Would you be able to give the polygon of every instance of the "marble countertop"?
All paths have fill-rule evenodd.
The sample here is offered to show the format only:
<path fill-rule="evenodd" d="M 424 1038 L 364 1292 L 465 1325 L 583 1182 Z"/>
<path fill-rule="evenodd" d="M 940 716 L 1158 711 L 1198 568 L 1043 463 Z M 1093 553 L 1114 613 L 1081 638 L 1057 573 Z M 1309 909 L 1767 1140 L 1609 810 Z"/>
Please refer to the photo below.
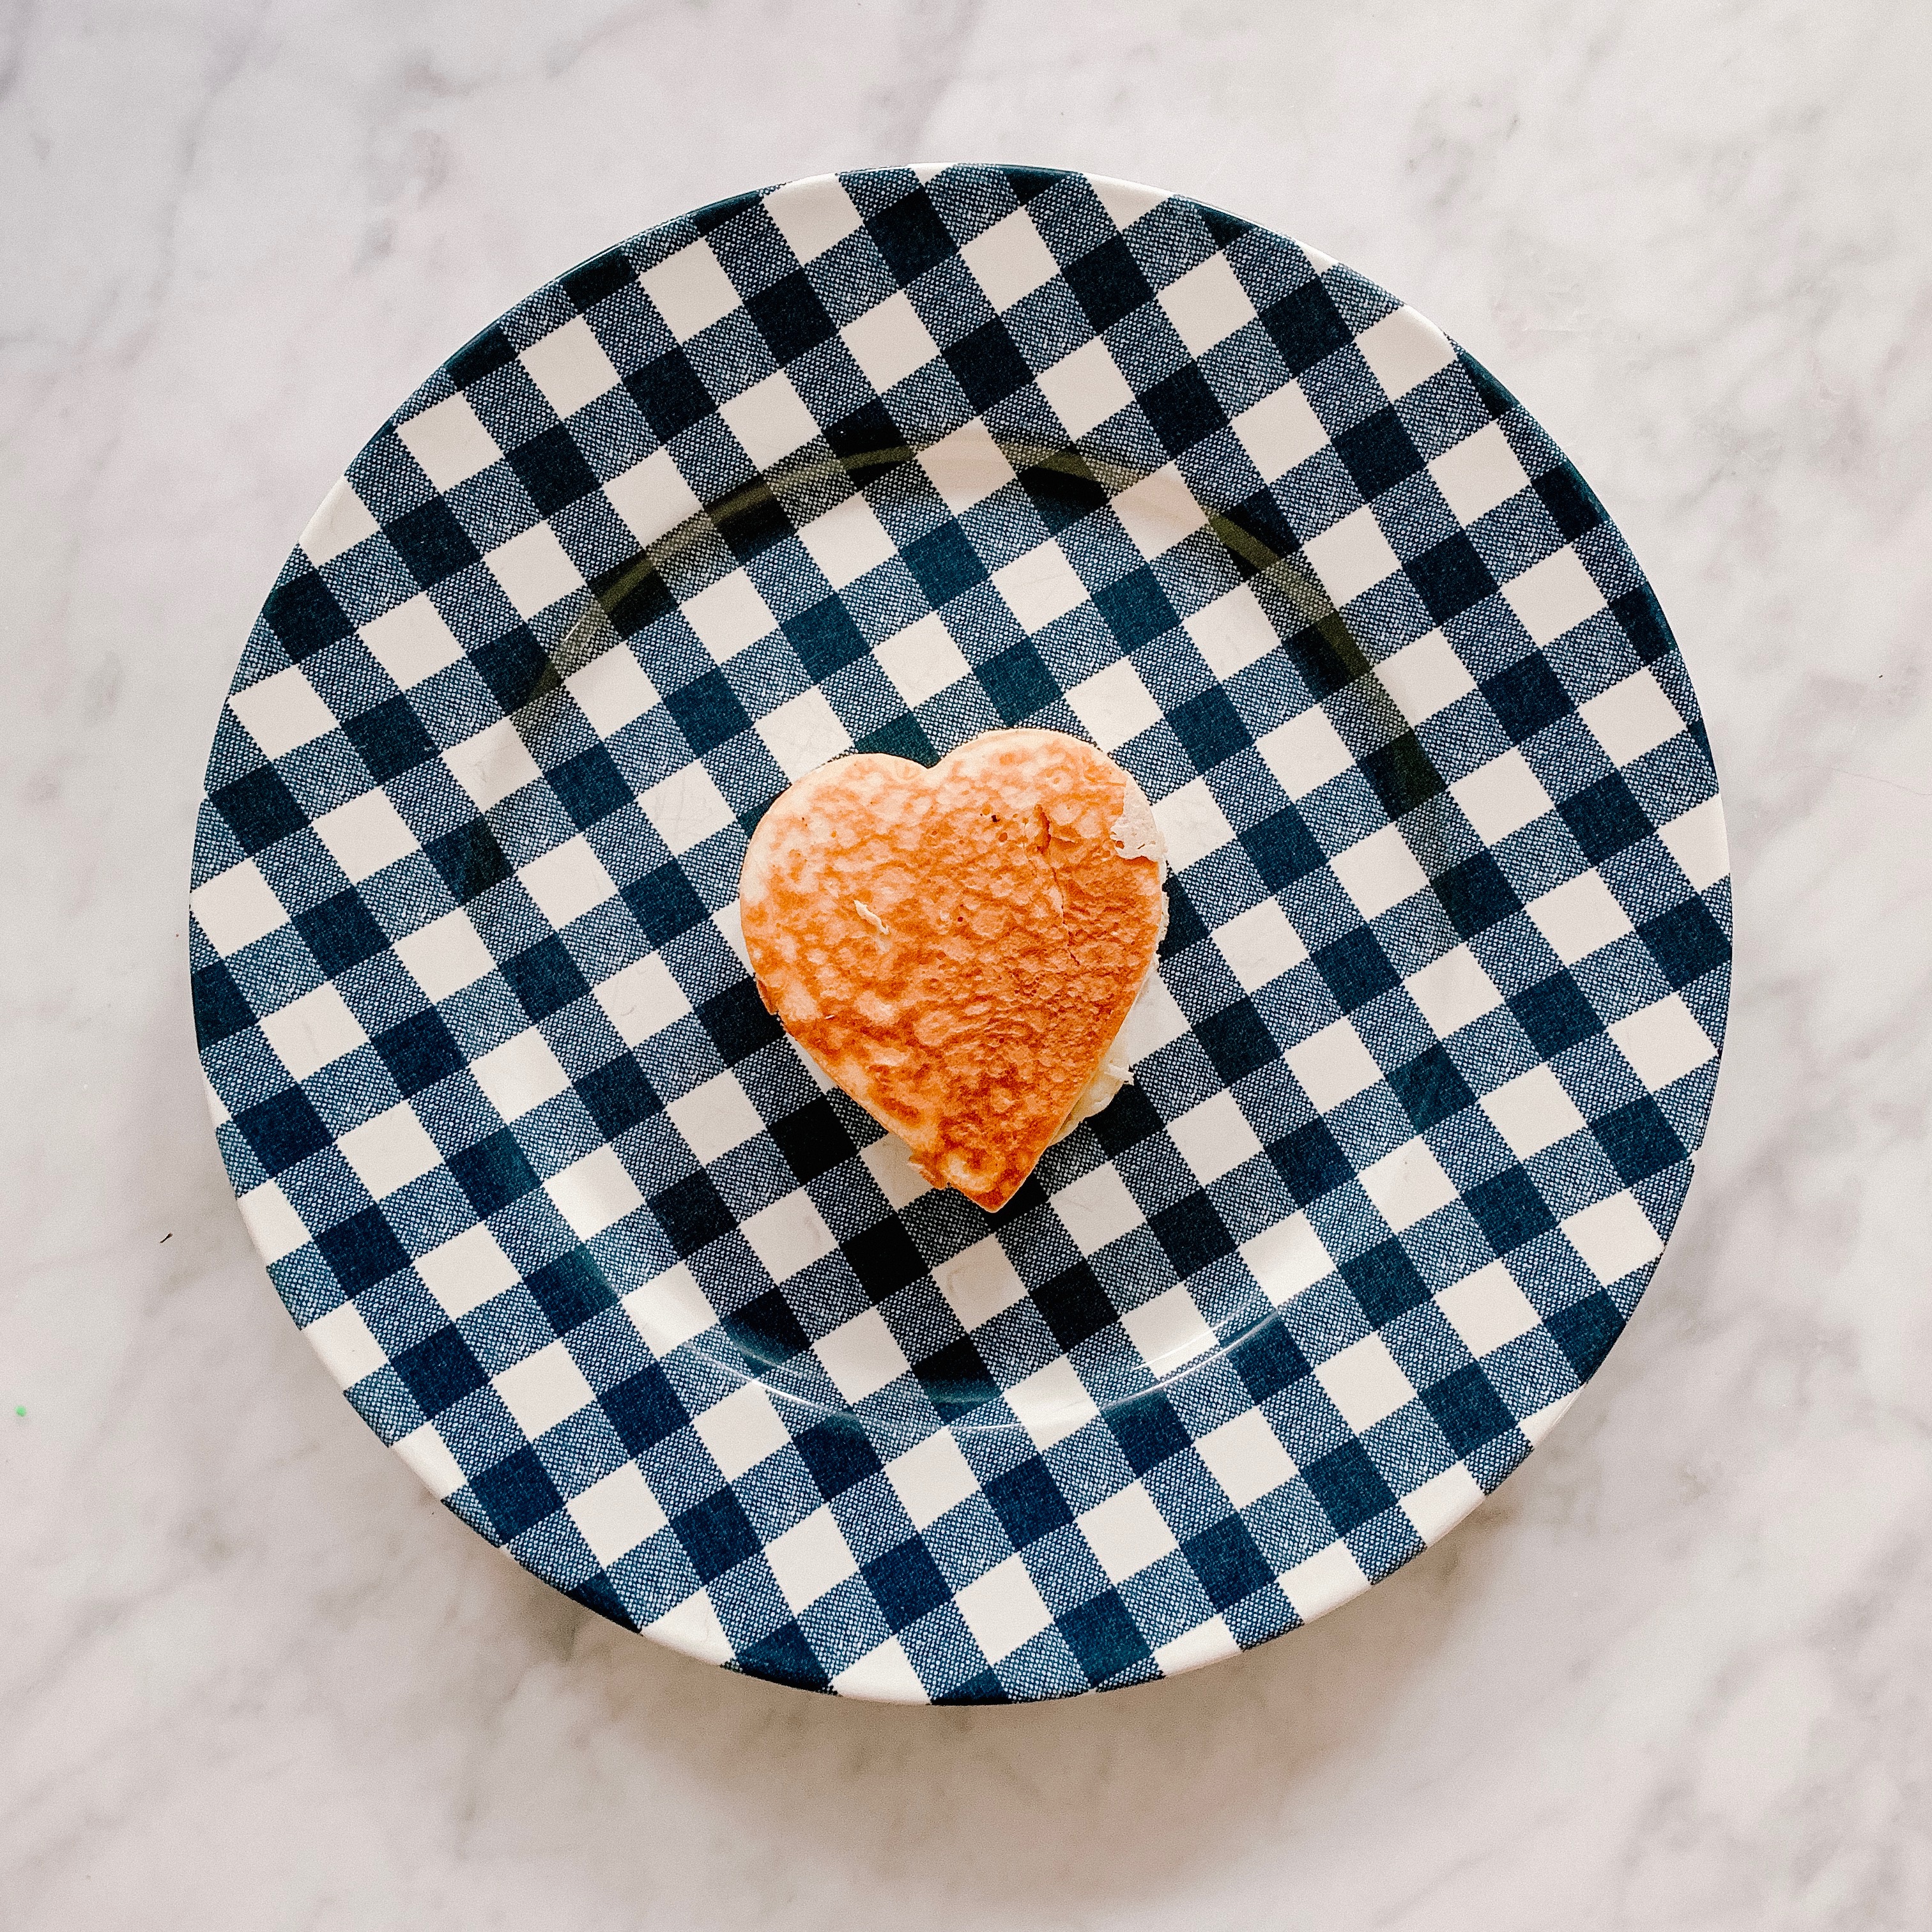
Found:
<path fill-rule="evenodd" d="M 653 6 L 90 2 L 0 20 L 0 595 L 16 709 L 4 756 L 4 1228 L 9 1280 L 0 1301 L 0 1918 L 17 1928 L 570 1925 L 1002 1928 L 1908 1928 L 1932 1922 L 1932 1681 L 1923 1653 L 1932 1582 L 1932 1298 L 1926 1292 L 1932 578 L 1928 153 L 1913 134 L 1932 20 L 1920 7 L 1461 1 L 1433 9 L 766 0 Z M 949 156 L 1054 162 L 1162 184 L 1288 231 L 1399 291 L 1498 370 L 1577 460 L 1634 543 L 1684 644 L 1724 778 L 1737 880 L 1738 960 L 1727 1060 L 1702 1172 L 1659 1276 L 1622 1346 L 1549 1444 L 1448 1543 L 1311 1630 L 1187 1679 L 1055 1707 L 976 1712 L 851 1706 L 730 1677 L 616 1632 L 506 1564 L 436 1506 L 344 1405 L 268 1290 L 232 1206 L 201 1107 L 182 965 L 188 846 L 211 728 L 251 616 L 320 494 L 387 410 L 470 332 L 557 270 L 644 224 L 741 188 L 846 165 Z"/>

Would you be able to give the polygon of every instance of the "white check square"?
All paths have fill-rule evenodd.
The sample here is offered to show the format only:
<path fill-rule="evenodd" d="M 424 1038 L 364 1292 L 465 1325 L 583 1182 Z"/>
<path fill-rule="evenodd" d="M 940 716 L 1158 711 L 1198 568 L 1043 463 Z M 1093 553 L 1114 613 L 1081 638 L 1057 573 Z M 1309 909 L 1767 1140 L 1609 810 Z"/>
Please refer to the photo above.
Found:
<path fill-rule="evenodd" d="M 634 1048 L 691 1012 L 691 1005 L 661 956 L 654 953 L 613 975 L 595 988 L 596 1000 L 628 1046 Z"/>
<path fill-rule="evenodd" d="M 680 856 L 736 820 L 735 814 L 702 762 L 694 760 L 640 795 L 640 801 L 653 827 L 673 855 Z"/>
<path fill-rule="evenodd" d="M 429 593 L 421 592 L 389 611 L 359 627 L 362 642 L 401 690 L 406 692 L 464 657 L 464 651 Z"/>
<path fill-rule="evenodd" d="M 1154 1656 L 1164 1677 L 1176 1676 L 1238 1654 L 1240 1646 L 1222 1616 L 1217 1613 L 1155 1649 Z"/>
<path fill-rule="evenodd" d="M 468 1478 L 433 1422 L 424 1422 L 394 1444 L 394 1452 L 439 1500 L 446 1500 L 466 1485 Z"/>
<path fill-rule="evenodd" d="M 544 1184 L 550 1198 L 580 1240 L 586 1240 L 642 1205 L 643 1198 L 614 1147 L 606 1145 L 562 1171 Z"/>
<path fill-rule="evenodd" d="M 822 1505 L 799 1523 L 765 1546 L 764 1554 L 788 1606 L 796 1616 L 857 1570 L 858 1565 L 829 1507 Z"/>
<path fill-rule="evenodd" d="M 1481 1097 L 1480 1105 L 1516 1159 L 1524 1160 L 1583 1127 L 1583 1118 L 1552 1069 L 1543 1064 Z"/>
<path fill-rule="evenodd" d="M 657 692 L 634 652 L 620 642 L 570 676 L 566 686 L 587 720 L 602 736 L 607 739 L 648 710 L 657 700 Z"/>
<path fill-rule="evenodd" d="M 1158 558 L 1204 524 L 1205 514 L 1177 466 L 1169 464 L 1112 498 L 1112 508 L 1138 550 L 1149 562 Z"/>
<path fill-rule="evenodd" d="M 950 1307 L 962 1328 L 969 1334 L 1000 1312 L 1023 1299 L 1028 1291 L 996 1235 L 988 1234 L 934 1269 L 935 1276 Z"/>
<path fill-rule="evenodd" d="M 666 1113 L 700 1162 L 706 1165 L 763 1130 L 764 1122 L 737 1078 L 728 1068 L 669 1104 Z M 773 1272 L 780 1280 L 806 1264 L 801 1260 Z M 809 1202 L 809 1197 L 800 1194 L 786 1198 Z M 761 1258 L 766 1258 L 764 1249 L 753 1243 Z M 819 1246 L 806 1260 L 827 1250 Z"/>
<path fill-rule="evenodd" d="M 1359 1434 L 1408 1402 L 1415 1392 L 1379 1336 L 1371 1334 L 1348 1347 L 1316 1367 L 1316 1376 L 1349 1426 Z"/>
<path fill-rule="evenodd" d="M 1478 1359 L 1535 1328 L 1540 1318 L 1505 1264 L 1498 1259 L 1438 1293 L 1436 1302 L 1473 1358 Z"/>
<path fill-rule="evenodd" d="M 757 468 L 769 469 L 782 458 L 813 440 L 820 433 L 816 420 L 782 369 L 730 401 L 720 405 L 718 412 Z"/>
<path fill-rule="evenodd" d="M 1499 424 L 1492 422 L 1480 430 L 1458 442 L 1430 463 L 1430 472 L 1458 520 L 1466 526 L 1528 488 L 1528 479 Z"/>
<path fill-rule="evenodd" d="M 803 526 L 799 538 L 834 590 L 841 590 L 897 554 L 897 548 L 863 494 L 854 494 Z"/>
<path fill-rule="evenodd" d="M 626 1463 L 566 1503 L 568 1513 L 598 1564 L 608 1567 L 664 1526 L 666 1516 L 639 1468 L 634 1463 Z"/>
<path fill-rule="evenodd" d="M 754 728 L 787 777 L 793 782 L 851 748 L 851 740 L 844 725 L 820 689 L 814 686 L 758 722 Z"/>
<path fill-rule="evenodd" d="M 1391 824 L 1333 856 L 1330 866 L 1366 921 L 1372 920 L 1428 886 L 1429 882 L 1399 825 Z"/>
<path fill-rule="evenodd" d="M 259 1021 L 260 1026 L 292 1078 L 300 1082 L 366 1042 L 367 1034 L 332 982 L 326 983 Z"/>
<path fill-rule="evenodd" d="M 1136 1480 L 1076 1519 L 1077 1526 L 1111 1581 L 1117 1586 L 1158 1561 L 1178 1546 L 1172 1531 L 1142 1482 Z"/>
<path fill-rule="evenodd" d="M 791 1435 L 761 1382 L 754 1380 L 745 1383 L 694 1420 L 693 1427 L 727 1481 L 735 1481 L 769 1456 L 790 1444 Z"/>
<path fill-rule="evenodd" d="M 344 1302 L 340 1307 L 310 1324 L 302 1333 L 342 1389 L 347 1390 L 388 1363 L 388 1354 L 371 1332 L 353 1302 Z"/>
<path fill-rule="evenodd" d="M 1002 449 L 982 419 L 976 417 L 920 452 L 920 461 L 935 491 L 956 517 L 1013 481 L 1015 472 Z"/>
<path fill-rule="evenodd" d="M 1475 688 L 1474 682 L 1464 663 L 1438 628 L 1414 641 L 1376 668 L 1376 676 L 1412 725 L 1423 722 Z"/>
<path fill-rule="evenodd" d="M 1358 1178 L 1365 1191 L 1392 1229 L 1400 1233 L 1458 1197 L 1458 1191 L 1426 1142 L 1416 1138 L 1361 1171 Z"/>
<path fill-rule="evenodd" d="M 404 1101 L 340 1137 L 338 1148 L 374 1199 L 379 1201 L 442 1164 L 442 1154 L 407 1101 Z"/>
<path fill-rule="evenodd" d="M 827 175 L 792 182 L 764 197 L 764 207 L 800 264 L 809 262 L 862 226 L 862 219 L 836 176 Z"/>
<path fill-rule="evenodd" d="M 922 1531 L 980 1488 L 979 1481 L 950 1431 L 941 1430 L 886 1465 L 885 1473 L 914 1526 Z"/>
<path fill-rule="evenodd" d="M 1569 1408 L 1580 1390 L 1574 1390 L 1518 1420 L 1517 1427 L 1533 1447 L 1540 1444 Z"/>
<path fill-rule="evenodd" d="M 1217 253 L 1160 292 L 1159 302 L 1191 354 L 1196 358 L 1256 318 L 1254 305 L 1224 256 Z"/>
<path fill-rule="evenodd" d="M 456 1321 L 522 1280 L 520 1272 L 504 1252 L 488 1226 L 478 1222 L 416 1262 L 416 1270 L 452 1322 Z"/>
<path fill-rule="evenodd" d="M 1264 480 L 1271 483 L 1328 445 L 1328 436 L 1298 384 L 1290 381 L 1233 419 L 1234 432 Z"/>
<path fill-rule="evenodd" d="M 1433 1544 L 1472 1511 L 1484 1498 L 1481 1486 L 1465 1466 L 1458 1462 L 1401 1498 L 1401 1507 L 1424 1544 Z"/>
<path fill-rule="evenodd" d="M 1502 996 L 1484 968 L 1466 946 L 1459 945 L 1406 980 L 1404 986 L 1439 1040 L 1446 1040 L 1462 1027 L 1493 1010 L 1502 1004 Z"/>
<path fill-rule="evenodd" d="M 776 628 L 776 621 L 756 586 L 742 570 L 734 570 L 682 604 L 682 613 L 716 661 L 722 663 Z"/>
<path fill-rule="evenodd" d="M 1004 1391 L 1008 1406 L 1039 1448 L 1042 1450 L 1070 1436 L 1094 1419 L 1100 1412 L 1070 1360 L 1064 1355 Z"/>
<path fill-rule="evenodd" d="M 1167 199 L 1159 190 L 1142 184 L 1097 176 L 1090 179 L 1089 185 L 1118 229 L 1124 230 Z"/>
<path fill-rule="evenodd" d="M 1244 990 L 1252 994 L 1306 958 L 1306 946 L 1276 900 L 1268 898 L 1214 932 L 1214 942 Z"/>
<path fill-rule="evenodd" d="M 739 293 L 706 242 L 700 238 L 646 272 L 640 278 L 645 292 L 678 341 L 685 342 L 740 305 Z"/>
<path fill-rule="evenodd" d="M 908 1372 L 910 1366 L 879 1310 L 873 1307 L 838 1328 L 814 1344 L 819 1361 L 847 1402 L 857 1403 Z"/>
<path fill-rule="evenodd" d="M 808 1195 L 800 1189 L 742 1222 L 741 1229 L 748 1244 L 775 1281 L 784 1280 L 834 1250 L 838 1243 Z"/>
<path fill-rule="evenodd" d="M 1058 264 L 1022 207 L 1008 215 L 964 246 L 960 253 L 994 310 L 1001 311 L 1058 274 Z"/>
<path fill-rule="evenodd" d="M 679 470 L 670 449 L 661 449 L 603 486 L 603 494 L 640 544 L 650 544 L 661 538 L 696 514 L 702 506 Z"/>
<path fill-rule="evenodd" d="M 1513 748 L 1451 784 L 1450 790 L 1475 831 L 1487 844 L 1494 845 L 1506 836 L 1541 818 L 1554 808 L 1552 800 L 1520 750 Z"/>
<path fill-rule="evenodd" d="M 616 887 L 598 856 L 581 833 L 520 868 L 518 877 L 540 910 L 553 926 L 561 929 L 585 913 L 615 897 Z"/>
<path fill-rule="evenodd" d="M 238 1197 L 238 1204 L 252 1241 L 265 1262 L 272 1264 L 308 1244 L 312 1237 L 300 1214 L 274 1181 L 266 1181 Z"/>
<path fill-rule="evenodd" d="M 686 1264 L 681 1262 L 622 1298 L 625 1312 L 654 1356 L 662 1358 L 717 1324 L 717 1315 Z"/>
<path fill-rule="evenodd" d="M 935 358 L 939 349 L 905 292 L 902 290 L 868 310 L 840 331 L 843 340 L 874 390 L 883 394 L 906 376 Z"/>
<path fill-rule="evenodd" d="M 1096 337 L 1038 376 L 1038 386 L 1070 438 L 1078 440 L 1132 402 L 1133 393 L 1113 359 L 1105 340 Z"/>
<path fill-rule="evenodd" d="M 1037 634 L 1058 619 L 1086 602 L 1090 593 L 1058 543 L 1049 538 L 994 573 L 992 581 L 1017 621 L 1030 634 Z"/>
<path fill-rule="evenodd" d="M 1294 1462 L 1280 1442 L 1265 1414 L 1258 1408 L 1251 1408 L 1199 1438 L 1194 1446 L 1210 1473 L 1236 1508 L 1243 1510 L 1294 1479 L 1298 1472 Z"/>
<path fill-rule="evenodd" d="M 1339 1540 L 1285 1574 L 1279 1581 L 1300 1620 L 1306 1623 L 1366 1589 L 1369 1580 L 1346 1543 Z"/>
<path fill-rule="evenodd" d="M 1226 680 L 1273 651 L 1280 642 L 1276 632 L 1249 586 L 1244 583 L 1185 619 L 1185 628 L 1205 662 L 1218 677 Z"/>
<path fill-rule="evenodd" d="M 930 1702 L 930 1694 L 898 1638 L 891 1636 L 832 1678 L 834 1692 L 842 1696 L 857 1696 L 878 1702 L 922 1705 Z"/>
<path fill-rule="evenodd" d="M 1171 1373 L 1215 1348 L 1218 1339 L 1213 1328 L 1204 1318 L 1185 1282 L 1180 1283 L 1121 1317 L 1121 1323 L 1150 1371 L 1158 1378 Z"/>
<path fill-rule="evenodd" d="M 1016 1553 L 958 1593 L 956 1605 L 989 1664 L 998 1664 L 1052 1623 L 1052 1618 L 1020 1556 Z"/>
<path fill-rule="evenodd" d="M 1562 1222 L 1563 1232 L 1600 1283 L 1607 1287 L 1658 1258 L 1664 1244 L 1640 1204 L 1628 1192 L 1624 1191 Z"/>
<path fill-rule="evenodd" d="M 208 940 L 225 958 L 288 922 L 289 914 L 252 860 L 245 859 L 197 886 L 190 896 L 190 908 Z"/>
<path fill-rule="evenodd" d="M 298 664 L 230 695 L 229 706 L 267 759 L 273 760 L 335 729 L 338 720 Z"/>
<path fill-rule="evenodd" d="M 1382 530 L 1372 506 L 1364 506 L 1305 544 L 1304 554 L 1331 602 L 1339 608 L 1366 590 L 1385 580 L 1400 568 L 1400 561 Z"/>
<path fill-rule="evenodd" d="M 1662 827 L 1658 836 L 1683 870 L 1693 890 L 1701 893 L 1726 875 L 1730 870 L 1727 839 L 1721 803 L 1714 796 Z"/>
<path fill-rule="evenodd" d="M 536 1027 L 530 1027 L 470 1064 L 470 1071 L 487 1099 L 506 1122 L 514 1120 L 563 1091 L 572 1084 L 544 1036 Z"/>
<path fill-rule="evenodd" d="M 1442 332 L 1414 310 L 1402 307 L 1374 325 L 1357 338 L 1355 345 L 1386 394 L 1392 400 L 1400 398 L 1456 359 L 1454 350 Z"/>
<path fill-rule="evenodd" d="M 1066 700 L 1096 744 L 1110 752 L 1162 720 L 1164 713 L 1146 688 L 1130 658 L 1122 658 L 1066 694 Z"/>
<path fill-rule="evenodd" d="M 1547 645 L 1605 606 L 1603 595 L 1574 550 L 1566 548 L 1540 562 L 1503 586 L 1504 597 L 1536 644 Z"/>
<path fill-rule="evenodd" d="M 1117 1041 L 1118 1048 L 1130 1066 L 1190 1031 L 1190 1024 L 1157 970 L 1148 978 L 1130 1010 Z"/>
<path fill-rule="evenodd" d="M 1355 764 L 1356 759 L 1322 708 L 1316 704 L 1257 741 L 1257 748 L 1267 766 L 1291 799 L 1299 800 Z"/>
<path fill-rule="evenodd" d="M 1243 1243 L 1240 1251 L 1245 1263 L 1273 1304 L 1279 1307 L 1334 1270 L 1334 1264 L 1320 1238 L 1304 1213 L 1298 1211 Z"/>
<path fill-rule="evenodd" d="M 932 613 L 898 632 L 876 649 L 874 656 L 909 709 L 916 706 L 970 675 L 970 667 L 938 613 Z"/>
<path fill-rule="evenodd" d="M 1610 1036 L 1647 1088 L 1655 1092 L 1714 1058 L 1716 1049 L 1682 998 L 1674 993 L 1610 1026 Z"/>
<path fill-rule="evenodd" d="M 1166 844 L 1169 866 L 1177 872 L 1231 843 L 1235 835 L 1204 778 L 1197 778 L 1154 804 L 1152 809 Z"/>
<path fill-rule="evenodd" d="M 1052 1197 L 1054 1210 L 1082 1253 L 1093 1255 L 1116 1238 L 1142 1223 L 1144 1214 L 1112 1163 L 1106 1162 L 1057 1192 Z"/>
<path fill-rule="evenodd" d="M 438 492 L 444 492 L 497 461 L 502 452 L 464 395 L 459 392 L 397 426 L 396 434 Z"/>
<path fill-rule="evenodd" d="M 313 821 L 315 832 L 352 883 L 358 884 L 418 849 L 418 840 L 384 792 L 378 787 Z"/>
<path fill-rule="evenodd" d="M 1547 942 L 1566 965 L 1574 964 L 1632 931 L 1631 923 L 1600 874 L 1591 870 L 1531 902 L 1526 910 Z"/>
<path fill-rule="evenodd" d="M 376 533 L 379 526 L 346 476 L 338 479 L 301 534 L 300 547 L 312 565 L 326 564 Z"/>
<path fill-rule="evenodd" d="M 1168 1133 L 1203 1186 L 1224 1176 L 1261 1152 L 1261 1144 L 1233 1094 L 1223 1090 L 1168 1123 Z"/>
<path fill-rule="evenodd" d="M 586 320 L 580 314 L 521 352 L 522 364 L 560 418 L 566 418 L 616 386 L 620 377 Z"/>
<path fill-rule="evenodd" d="M 1628 676 L 1580 707 L 1583 718 L 1613 762 L 1624 766 L 1678 735 L 1686 728 L 1678 710 L 1647 668 Z"/>
<path fill-rule="evenodd" d="M 1346 1015 L 1288 1050 L 1285 1058 L 1316 1108 L 1325 1113 L 1381 1079 L 1382 1071 Z"/>
<path fill-rule="evenodd" d="M 548 522 L 540 522 L 488 554 L 486 560 L 491 572 L 520 617 L 532 618 L 559 599 L 584 588 L 584 578 Z"/>
<path fill-rule="evenodd" d="M 516 791 L 540 778 L 542 775 L 519 733 L 514 718 L 506 717 L 443 752 L 444 761 L 479 812 L 486 812 Z"/>
<path fill-rule="evenodd" d="M 923 1194 L 932 1191 L 931 1184 L 911 1167 L 910 1150 L 897 1136 L 889 1133 L 861 1150 L 860 1159 L 895 1210 L 902 1209 Z"/>
<path fill-rule="evenodd" d="M 720 1622 L 707 1591 L 700 1588 L 647 1626 L 659 1640 L 688 1654 L 720 1665 L 731 1662 L 736 1654 Z"/>
<path fill-rule="evenodd" d="M 496 1376 L 494 1386 L 526 1436 L 533 1438 L 589 1406 L 596 1399 L 590 1384 L 562 1341 L 555 1341 Z"/>

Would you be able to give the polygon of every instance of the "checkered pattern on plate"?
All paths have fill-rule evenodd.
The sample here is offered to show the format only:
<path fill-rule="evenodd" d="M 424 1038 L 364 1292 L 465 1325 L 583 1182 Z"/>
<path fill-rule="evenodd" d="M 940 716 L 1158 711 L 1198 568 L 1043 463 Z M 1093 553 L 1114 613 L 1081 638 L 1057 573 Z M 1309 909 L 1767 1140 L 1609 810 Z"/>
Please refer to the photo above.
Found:
<path fill-rule="evenodd" d="M 195 858 L 190 963 L 212 1110 L 244 1216 L 285 1302 L 363 1416 L 460 1516 L 537 1574 L 610 1618 L 755 1675 L 873 1698 L 975 1701 L 1051 1696 L 1190 1668 L 1305 1622 L 1437 1539 L 1516 1465 L 1601 1361 L 1648 1282 L 1688 1182 L 1714 1084 L 1730 970 L 1728 863 L 1714 773 L 1690 685 L 1656 600 L 1592 490 L 1506 391 L 1422 317 L 1327 258 L 1199 204 L 1078 174 L 964 166 L 848 174 L 742 196 L 645 232 L 542 289 L 457 354 L 384 426 L 322 502 L 256 623 L 214 740 Z M 1063 1144 L 998 1216 L 922 1187 L 896 1143 L 813 1074 L 762 1009 L 743 964 L 734 893 L 748 828 L 790 779 L 854 746 L 931 760 L 979 731 L 1024 722 L 1085 735 L 1131 769 L 1156 805 L 1175 867 L 1161 975 L 1132 1022 L 1136 1084 Z"/>

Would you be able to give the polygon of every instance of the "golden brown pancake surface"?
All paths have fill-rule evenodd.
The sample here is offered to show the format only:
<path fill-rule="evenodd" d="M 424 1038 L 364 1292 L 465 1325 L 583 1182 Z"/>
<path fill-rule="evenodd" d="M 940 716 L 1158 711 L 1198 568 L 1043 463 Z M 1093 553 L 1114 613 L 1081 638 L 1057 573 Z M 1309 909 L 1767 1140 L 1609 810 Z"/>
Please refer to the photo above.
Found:
<path fill-rule="evenodd" d="M 1144 796 L 1129 776 L 1091 746 L 1060 733 L 1025 729 L 991 732 L 958 748 L 933 769 L 877 753 L 842 758 L 799 780 L 770 807 L 750 840 L 740 892 L 746 950 L 765 1002 L 824 1072 L 906 1142 L 922 1174 L 994 1210 L 1016 1192 L 1100 1067 L 1148 973 L 1166 921 L 1159 836 Z"/>

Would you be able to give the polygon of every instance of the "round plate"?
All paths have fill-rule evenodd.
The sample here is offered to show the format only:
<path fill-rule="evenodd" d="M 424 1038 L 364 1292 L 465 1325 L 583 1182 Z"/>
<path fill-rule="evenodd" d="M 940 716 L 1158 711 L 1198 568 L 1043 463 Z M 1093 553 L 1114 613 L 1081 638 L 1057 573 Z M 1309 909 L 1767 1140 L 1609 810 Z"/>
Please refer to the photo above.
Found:
<path fill-rule="evenodd" d="M 395 412 L 322 502 L 256 622 L 214 738 L 191 892 L 194 1007 L 218 1137 L 246 1221 L 288 1307 L 365 1420 L 466 1523 L 578 1602 L 682 1649 L 784 1683 L 909 1702 L 1042 1699 L 1175 1672 L 1256 1645 L 1346 1599 L 1438 1539 L 1525 1456 L 1605 1357 L 1648 1282 L 1689 1181 L 1714 1084 L 1728 985 L 1730 891 L 1717 782 L 1692 692 L 1656 599 L 1592 491 L 1505 390 L 1423 317 L 1326 257 L 1198 203 L 1079 174 L 974 166 L 830 176 L 723 202 L 638 236 L 547 286 L 467 345 Z M 916 1180 L 901 1147 L 814 1072 L 764 1011 L 744 964 L 734 898 L 748 828 L 790 780 L 856 746 L 929 761 L 982 730 L 1025 722 L 1087 736 L 1132 770 L 1156 806 L 1174 867 L 1162 964 L 1127 1034 L 1137 1080 L 994 1216 Z"/>

